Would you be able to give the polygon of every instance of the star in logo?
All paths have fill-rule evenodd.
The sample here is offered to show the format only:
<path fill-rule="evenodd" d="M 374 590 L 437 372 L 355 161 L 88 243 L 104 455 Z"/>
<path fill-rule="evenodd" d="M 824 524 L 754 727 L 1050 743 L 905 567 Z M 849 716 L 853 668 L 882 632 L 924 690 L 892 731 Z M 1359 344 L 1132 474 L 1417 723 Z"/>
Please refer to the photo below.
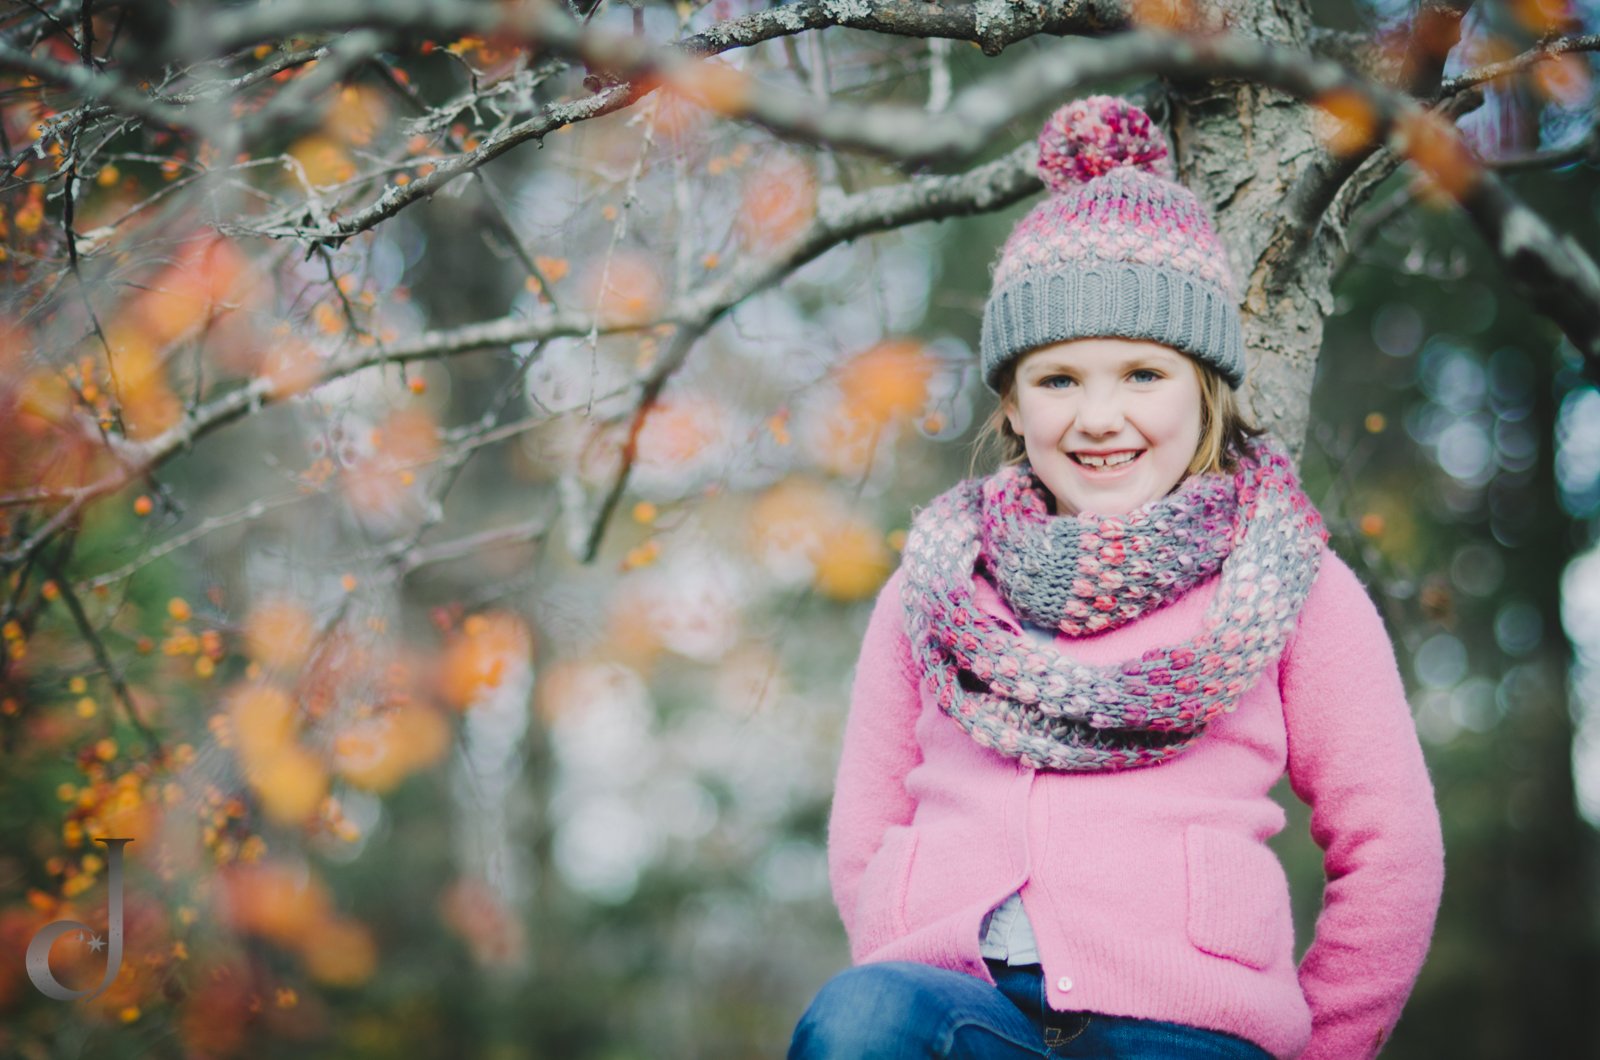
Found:
<path fill-rule="evenodd" d="M 92 951 L 98 952 L 106 943 L 96 934 L 92 936 L 89 945 Z"/>

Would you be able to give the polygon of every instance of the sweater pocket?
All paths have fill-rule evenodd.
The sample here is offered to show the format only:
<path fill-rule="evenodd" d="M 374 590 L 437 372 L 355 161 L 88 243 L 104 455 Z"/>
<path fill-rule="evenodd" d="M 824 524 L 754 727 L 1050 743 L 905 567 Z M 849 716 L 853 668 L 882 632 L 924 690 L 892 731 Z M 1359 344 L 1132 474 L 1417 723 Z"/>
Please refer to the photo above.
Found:
<path fill-rule="evenodd" d="M 887 830 L 879 849 L 864 870 L 857 896 L 856 924 L 858 939 L 854 949 L 858 957 L 863 957 L 906 933 L 905 900 L 911 865 L 917 843 L 917 836 L 912 825 L 894 825 Z"/>
<path fill-rule="evenodd" d="M 1287 877 L 1276 855 L 1265 844 L 1229 831 L 1200 825 L 1190 825 L 1185 832 L 1188 895 L 1187 928 L 1191 943 L 1204 952 L 1239 962 L 1253 968 L 1266 969 L 1284 954 L 1292 959 L 1293 933 Z"/>

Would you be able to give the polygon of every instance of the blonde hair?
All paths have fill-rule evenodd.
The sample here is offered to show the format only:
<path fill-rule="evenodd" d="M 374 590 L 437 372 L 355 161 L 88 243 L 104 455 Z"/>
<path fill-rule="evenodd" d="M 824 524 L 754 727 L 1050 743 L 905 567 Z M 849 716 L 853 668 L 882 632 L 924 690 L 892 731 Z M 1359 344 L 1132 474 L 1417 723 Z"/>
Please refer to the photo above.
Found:
<path fill-rule="evenodd" d="M 1185 475 L 1223 471 L 1231 475 L 1238 470 L 1237 457 L 1248 439 L 1265 434 L 1265 430 L 1250 423 L 1241 409 L 1235 391 L 1214 367 L 1189 356 L 1199 379 L 1201 402 L 1201 429 L 1199 443 Z M 979 461 L 987 451 L 995 468 L 1018 464 L 1026 458 L 1025 442 L 1011 427 L 1004 408 L 1014 395 L 1016 368 L 1022 358 L 1018 355 L 1005 366 L 999 379 L 1000 399 L 975 438 L 969 477 L 976 475 Z"/>

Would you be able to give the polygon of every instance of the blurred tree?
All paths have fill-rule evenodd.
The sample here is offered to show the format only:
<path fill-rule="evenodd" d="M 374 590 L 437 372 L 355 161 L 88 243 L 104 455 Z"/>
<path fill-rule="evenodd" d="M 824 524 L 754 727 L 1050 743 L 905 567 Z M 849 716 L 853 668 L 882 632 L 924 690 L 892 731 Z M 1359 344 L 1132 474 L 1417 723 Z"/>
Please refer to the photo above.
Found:
<path fill-rule="evenodd" d="M 0 571 L 0 746 L 0 1053 L 229 1054 L 709 1056 L 773 1052 L 840 947 L 821 877 L 821 820 L 842 714 L 842 673 L 859 629 L 840 609 L 871 597 L 893 566 L 907 508 L 950 481 L 981 401 L 970 344 L 1008 211 L 1039 192 L 1030 131 L 1063 98 L 1101 89 L 1135 95 L 1170 129 L 1181 176 L 1211 205 L 1243 289 L 1253 412 L 1298 451 L 1313 424 L 1307 464 L 1408 634 L 1437 621 L 1468 567 L 1493 554 L 1526 590 L 1522 611 L 1462 612 L 1457 636 L 1414 643 L 1423 727 L 1479 708 L 1452 654 L 1541 639 L 1491 683 L 1501 761 L 1454 737 L 1438 741 L 1440 788 L 1485 812 L 1444 807 L 1480 884 L 1447 893 L 1442 946 L 1392 1052 L 1498 1056 L 1528 1018 L 1576 1056 L 1595 1044 L 1581 1004 L 1597 983 L 1593 835 L 1573 804 L 1558 576 L 1582 546 L 1556 513 L 1556 402 L 1600 380 L 1600 289 L 1590 184 L 1518 184 L 1596 162 L 1593 10 L 1560 1 L 1360 6 L 1148 0 L 1127 3 L 585 3 L 400 0 L 78 4 L 30 0 L 0 13 Z M 45 921 L 98 915 L 104 835 L 130 836 L 126 962 L 110 991 L 70 1011 L 31 990 L 19 954 Z M 1473 260 L 1479 289 L 1507 299 L 1495 321 L 1445 347 L 1421 339 L 1471 310 L 1456 274 L 1424 278 L 1397 304 L 1385 279 L 1429 245 Z M 1470 562 L 1429 554 L 1462 528 L 1413 509 L 1420 483 L 1441 480 L 1458 516 L 1483 499 L 1500 520 Z M 1402 444 L 1352 472 L 1338 413 L 1376 403 L 1383 370 L 1394 380 L 1362 429 L 1431 446 L 1444 479 L 1425 479 Z M 1474 407 L 1437 381 L 1474 357 L 1487 395 Z M 64 938 L 53 963 L 64 981 L 91 982 L 95 960 Z M 1499 476 L 1462 472 L 1473 429 L 1492 439 Z M 1303 842 L 1296 881 L 1312 912 L 1321 866 Z M 1541 327 L 1548 348 L 1516 354 L 1518 338 Z"/>

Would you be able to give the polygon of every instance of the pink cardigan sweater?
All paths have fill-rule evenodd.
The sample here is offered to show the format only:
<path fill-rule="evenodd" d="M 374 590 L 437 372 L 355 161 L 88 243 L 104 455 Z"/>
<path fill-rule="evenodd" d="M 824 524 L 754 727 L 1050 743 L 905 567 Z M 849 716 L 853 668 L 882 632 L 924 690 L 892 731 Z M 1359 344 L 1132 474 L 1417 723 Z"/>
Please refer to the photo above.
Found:
<path fill-rule="evenodd" d="M 1357 1060 L 1374 1056 L 1397 1021 L 1426 955 L 1442 890 L 1444 867 L 1440 820 L 1391 643 L 1363 584 L 1333 550 L 1324 550 L 1319 571 L 1281 658 L 1191 749 L 1169 763 L 1105 774 L 1040 772 L 976 743 L 919 688 L 900 602 L 903 568 L 884 584 L 869 620 L 856 670 L 828 830 L 830 883 L 856 964 L 904 959 L 952 969 L 994 982 L 980 954 L 979 925 L 987 911 L 1018 889 L 1034 930 L 1050 1007 L 1166 1020 L 1227 1031 L 1255 1042 L 1280 1059 Z M 1297 968 L 1287 877 L 1266 840 L 1286 824 L 1283 809 L 1267 794 L 1286 768 L 1295 794 L 1311 807 L 1311 835 L 1324 852 L 1325 888 L 1313 942 Z M 1058 636 L 1057 648 L 1088 663 L 1109 664 L 1196 634 L 1220 578 L 1213 577 L 1170 605 L 1130 625 L 1088 637 Z M 977 604 L 1016 630 L 1018 620 L 987 578 L 974 577 Z"/>

